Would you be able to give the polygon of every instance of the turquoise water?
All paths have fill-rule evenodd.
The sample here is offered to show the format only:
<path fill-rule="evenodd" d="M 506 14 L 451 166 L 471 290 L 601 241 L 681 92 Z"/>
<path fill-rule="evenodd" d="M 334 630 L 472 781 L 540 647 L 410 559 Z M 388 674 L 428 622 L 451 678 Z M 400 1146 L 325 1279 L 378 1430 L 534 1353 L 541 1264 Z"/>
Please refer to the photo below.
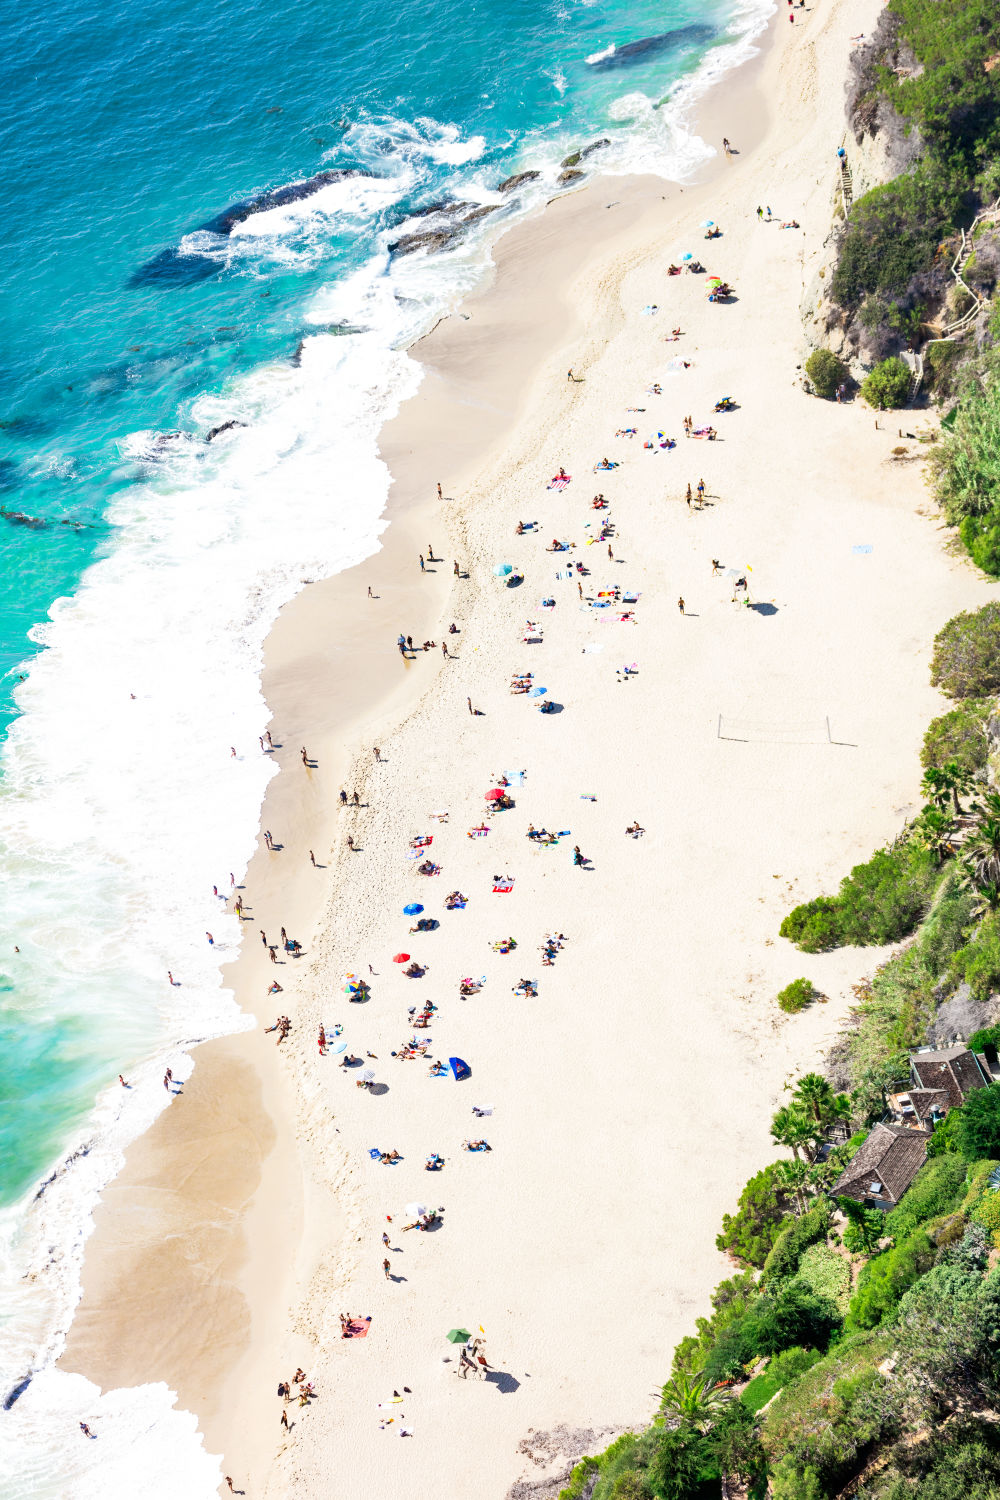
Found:
<path fill-rule="evenodd" d="M 162 1070 L 196 1040 L 243 1025 L 218 970 L 238 949 L 237 925 L 211 895 L 245 870 L 271 765 L 256 752 L 268 715 L 259 691 L 260 647 L 275 611 L 308 577 L 349 566 L 377 548 L 388 478 L 376 455 L 380 422 L 420 380 L 405 346 L 483 273 L 491 227 L 555 194 L 560 157 L 596 138 L 610 139 L 594 166 L 681 175 L 705 156 L 670 102 L 677 85 L 734 61 L 769 7 L 767 0 L 496 0 L 490 5 L 424 0 L 387 5 L 341 0 L 181 0 L 93 6 L 61 0 L 5 12 L 0 249 L 6 293 L 0 306 L 0 1299 L 0 1398 L 32 1370 L 31 1390 L 13 1408 L 24 1425 L 12 1494 L 104 1495 L 116 1489 L 115 1449 L 101 1441 L 102 1477 L 85 1479 L 73 1421 L 74 1481 L 48 1444 L 53 1412 L 77 1400 L 51 1361 L 74 1304 L 86 1217 L 126 1144 L 163 1108 Z M 202 1474 L 178 1480 L 177 1416 L 141 1408 L 145 1449 L 122 1448 L 122 1489 L 163 1495 L 212 1493 Z M 448 254 L 392 258 L 393 236 L 439 222 L 418 214 L 443 199 L 502 207 Z M 355 174 L 264 205 L 219 222 L 230 206 L 338 169 Z M 531 167 L 540 181 L 501 199 L 499 181 Z"/>

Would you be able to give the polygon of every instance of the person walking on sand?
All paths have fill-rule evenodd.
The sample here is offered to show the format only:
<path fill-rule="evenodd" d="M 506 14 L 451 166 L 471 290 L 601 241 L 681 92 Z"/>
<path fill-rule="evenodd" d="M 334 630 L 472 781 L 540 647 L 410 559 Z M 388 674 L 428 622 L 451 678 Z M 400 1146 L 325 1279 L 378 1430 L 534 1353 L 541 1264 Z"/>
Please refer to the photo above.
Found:
<path fill-rule="evenodd" d="M 720 561 L 716 559 L 712 559 L 712 574 L 715 575 L 721 573 L 721 565 Z"/>
<path fill-rule="evenodd" d="M 763 219 L 763 211 L 762 207 L 758 205 L 756 210 L 756 214 L 759 221 Z"/>
<path fill-rule="evenodd" d="M 583 595 L 582 583 L 578 581 L 578 596 L 582 601 Z"/>
<path fill-rule="evenodd" d="M 340 789 L 339 798 L 342 806 L 346 806 L 348 801 L 348 796 L 345 789 Z"/>
<path fill-rule="evenodd" d="M 439 500 L 443 499 L 442 485 L 439 482 L 437 485 L 437 496 Z"/>
<path fill-rule="evenodd" d="M 276 945 L 268 945 L 268 951 L 270 959 L 273 965 L 277 963 L 277 956 L 276 958 L 277 949 Z"/>
<path fill-rule="evenodd" d="M 235 1493 L 234 1483 L 232 1477 L 228 1475 L 225 1476 L 225 1481 L 230 1492 Z"/>
<path fill-rule="evenodd" d="M 172 986 L 174 986 L 175 982 L 171 971 L 167 970 L 168 983 Z"/>
<path fill-rule="evenodd" d="M 118 1077 L 120 1085 L 125 1088 L 129 1088 L 130 1086 L 126 1081 L 120 1073 Z"/>
<path fill-rule="evenodd" d="M 447 659 L 449 656 L 449 654 L 446 642 L 442 640 L 441 646 L 443 657 Z"/>
<path fill-rule="evenodd" d="M 350 851 L 355 851 L 355 846 L 353 836 L 349 834 L 347 837 L 347 846 Z"/>
<path fill-rule="evenodd" d="M 361 806 L 359 793 L 355 790 L 353 794 L 353 804 L 356 808 Z"/>
<path fill-rule="evenodd" d="M 690 509 L 692 502 L 692 491 L 690 483 L 688 483 L 686 491 L 686 503 L 689 509 Z"/>
<path fill-rule="evenodd" d="M 309 855 L 312 866 L 316 868 L 316 861 L 314 853 L 310 848 Z"/>
<path fill-rule="evenodd" d="M 373 752 L 376 762 L 381 762 L 381 757 L 380 748 L 376 746 L 377 747 L 373 747 Z"/>
<path fill-rule="evenodd" d="M 206 931 L 206 937 L 208 942 L 210 946 L 214 946 L 214 938 L 211 932 Z"/>
<path fill-rule="evenodd" d="M 80 1421 L 79 1427 L 84 1436 L 90 1439 L 94 1439 L 95 1435 L 89 1427 L 87 1423 Z"/>
<path fill-rule="evenodd" d="M 387 1249 L 391 1248 L 389 1236 L 388 1236 L 387 1232 L 383 1231 L 382 1240 L 384 1247 Z"/>
<path fill-rule="evenodd" d="M 678 606 L 679 612 L 683 615 L 685 612 L 685 601 L 682 595 L 678 600 Z"/>
<path fill-rule="evenodd" d="M 173 1080 L 172 1069 L 168 1067 L 165 1072 L 163 1083 L 165 1090 L 169 1091 Z"/>
<path fill-rule="evenodd" d="M 303 765 L 307 767 L 309 766 L 309 759 L 306 748 L 303 746 L 300 752 Z"/>
<path fill-rule="evenodd" d="M 425 562 L 423 554 L 419 554 L 419 562 L 421 572 L 425 571 Z"/>
<path fill-rule="evenodd" d="M 287 1409 L 283 1408 L 280 1419 L 280 1425 L 288 1431 L 289 1425 L 287 1413 Z"/>
<path fill-rule="evenodd" d="M 611 545 L 609 542 L 607 550 L 608 552 L 608 557 L 610 560 L 614 560 L 614 556 Z"/>
<path fill-rule="evenodd" d="M 453 572 L 455 577 L 460 577 L 460 572 L 459 565 L 457 559 L 453 563 Z"/>
<path fill-rule="evenodd" d="M 391 1264 L 389 1259 L 385 1258 L 383 1261 L 383 1268 L 385 1279 L 390 1279 L 390 1274 Z"/>
<path fill-rule="evenodd" d="M 699 479 L 697 488 L 699 507 L 703 504 L 705 497 L 705 484 L 703 479 Z"/>
<path fill-rule="evenodd" d="M 427 561 L 429 562 L 438 560 L 435 557 L 433 545 L 428 542 L 427 547 Z"/>
<path fill-rule="evenodd" d="M 368 585 L 367 595 L 370 598 L 374 597 L 372 593 L 371 585 Z"/>

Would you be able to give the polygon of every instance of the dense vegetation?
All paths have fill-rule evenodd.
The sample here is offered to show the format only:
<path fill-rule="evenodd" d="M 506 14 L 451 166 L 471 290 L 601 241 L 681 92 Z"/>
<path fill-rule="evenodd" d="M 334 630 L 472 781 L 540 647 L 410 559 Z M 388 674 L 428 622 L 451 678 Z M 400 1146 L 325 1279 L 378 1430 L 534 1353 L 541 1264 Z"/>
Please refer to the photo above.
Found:
<path fill-rule="evenodd" d="M 716 1238 L 735 1270 L 713 1293 L 710 1312 L 676 1348 L 657 1418 L 646 1432 L 622 1436 L 604 1453 L 578 1463 L 561 1500 L 720 1500 L 724 1479 L 742 1484 L 750 1500 L 830 1500 L 845 1490 L 865 1500 L 1000 1500 L 1000 1266 L 990 1269 L 990 1251 L 1000 1248 L 1000 1084 L 980 1089 L 948 1115 L 929 1140 L 927 1159 L 898 1205 L 886 1214 L 831 1193 L 839 1175 L 886 1108 L 886 1095 L 907 1084 L 909 1050 L 924 1043 L 940 1007 L 964 980 L 981 998 L 1000 988 L 1000 795 L 987 783 L 988 742 L 984 726 L 995 706 L 998 611 L 992 606 L 948 623 L 935 641 L 934 678 L 960 701 L 930 725 L 923 744 L 925 809 L 898 840 L 849 872 L 835 896 L 815 898 L 787 915 L 780 932 L 810 952 L 844 943 L 906 942 L 857 992 L 857 1006 L 828 1066 L 839 1082 L 819 1072 L 802 1074 L 772 1119 L 772 1139 L 787 1153 L 752 1175 Z M 789 984 L 778 999 L 792 1015 L 815 993 L 809 980 Z M 969 1038 L 977 1052 L 1000 1046 L 1000 1022 Z"/>
<path fill-rule="evenodd" d="M 858 142 L 868 133 L 879 135 L 896 175 L 847 205 L 830 284 L 830 330 L 839 325 L 845 352 L 859 357 L 870 371 L 860 387 L 865 400 L 880 410 L 906 405 L 910 394 L 911 371 L 897 356 L 906 349 L 922 352 L 923 388 L 939 400 L 956 400 L 931 460 L 937 500 L 977 566 L 1000 577 L 1000 307 L 995 296 L 1000 274 L 1000 217 L 977 218 L 1000 198 L 1000 9 L 993 0 L 889 0 L 869 41 L 853 54 L 848 113 Z M 816 350 L 806 365 L 816 393 L 828 396 L 830 350 Z M 962 250 L 961 230 L 969 231 L 956 281 L 951 265 Z"/>

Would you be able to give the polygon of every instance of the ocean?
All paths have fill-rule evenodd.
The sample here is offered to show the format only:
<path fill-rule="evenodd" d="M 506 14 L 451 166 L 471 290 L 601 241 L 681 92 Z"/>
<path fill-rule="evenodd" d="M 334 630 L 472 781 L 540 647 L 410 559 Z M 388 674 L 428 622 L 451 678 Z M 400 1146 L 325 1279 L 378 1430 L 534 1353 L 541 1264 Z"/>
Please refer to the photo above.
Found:
<path fill-rule="evenodd" d="M 0 1299 L 0 1466 L 7 1496 L 214 1495 L 219 1469 L 162 1386 L 105 1395 L 52 1367 L 74 1307 L 92 1204 L 133 1140 L 166 1104 L 157 1079 L 194 1041 L 247 1026 L 218 973 L 239 937 L 216 896 L 247 868 L 271 764 L 256 751 L 268 714 L 259 688 L 262 644 L 275 613 L 307 578 L 335 573 L 377 549 L 389 478 L 376 450 L 379 427 L 421 380 L 406 347 L 484 276 L 496 230 L 554 195 L 563 157 L 599 138 L 609 141 L 583 167 L 682 178 L 711 152 L 686 123 L 691 104 L 712 80 L 747 57 L 773 6 L 766 0 L 503 0 L 481 6 L 452 0 L 346 1 L 178 0 L 173 4 L 59 1 L 5 15 L 0 242 L 5 277 L 0 384 Z M 460 225 L 443 247 L 393 254 L 396 240 Z M 81 1440 L 76 1423 L 84 1409 L 103 1425 L 99 1446 Z M 539 175 L 500 191 L 512 175 Z"/>

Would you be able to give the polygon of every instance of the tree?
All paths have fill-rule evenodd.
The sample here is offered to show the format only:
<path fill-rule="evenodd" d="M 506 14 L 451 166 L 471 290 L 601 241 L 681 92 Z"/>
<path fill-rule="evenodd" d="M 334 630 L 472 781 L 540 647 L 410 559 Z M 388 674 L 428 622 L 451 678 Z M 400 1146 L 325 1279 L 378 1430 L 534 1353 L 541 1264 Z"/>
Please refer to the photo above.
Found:
<path fill-rule="evenodd" d="M 841 360 L 828 349 L 816 349 L 808 357 L 805 368 L 806 374 L 818 396 L 825 399 L 830 399 L 835 396 L 838 387 L 845 383 L 848 377 L 848 372 Z"/>
<path fill-rule="evenodd" d="M 932 804 L 927 804 L 911 825 L 911 835 L 915 844 L 932 854 L 936 863 L 939 867 L 946 857 L 953 852 L 954 821 L 951 817 Z"/>
<path fill-rule="evenodd" d="M 962 848 L 963 861 L 977 887 L 982 890 L 988 886 L 1000 884 L 1000 817 L 988 815 L 980 820 L 972 834 L 966 840 Z"/>
<path fill-rule="evenodd" d="M 873 1254 L 877 1249 L 881 1238 L 885 1232 L 884 1216 L 879 1210 L 866 1210 L 862 1204 L 846 1196 L 839 1196 L 837 1200 L 838 1205 L 843 1211 L 848 1220 L 843 1239 L 846 1248 L 853 1253 Z"/>
<path fill-rule="evenodd" d="M 771 1134 L 776 1143 L 789 1147 L 797 1159 L 804 1153 L 804 1149 L 816 1139 L 818 1133 L 814 1121 L 800 1106 L 792 1105 L 780 1107 L 773 1117 L 771 1125 Z"/>
<path fill-rule="evenodd" d="M 792 1104 L 801 1108 L 812 1120 L 821 1134 L 829 1124 L 839 1120 L 848 1120 L 850 1116 L 850 1103 L 846 1094 L 837 1094 L 824 1076 L 815 1072 L 802 1075 L 795 1088 L 792 1097 Z"/>
<path fill-rule="evenodd" d="M 826 1348 L 831 1335 L 841 1321 L 835 1305 L 827 1298 L 816 1294 L 796 1280 L 786 1284 L 775 1294 L 765 1292 L 751 1304 L 743 1324 L 743 1332 L 752 1353 L 759 1355 L 772 1355 L 794 1346 Z"/>
<path fill-rule="evenodd" d="M 959 762 L 953 759 L 938 767 L 929 767 L 925 773 L 922 784 L 923 793 L 940 808 L 944 808 L 950 799 L 955 816 L 962 816 L 962 810 L 959 800 L 959 794 L 967 792 L 971 784 L 971 776 Z"/>
<path fill-rule="evenodd" d="M 716 1240 L 717 1247 L 745 1264 L 758 1267 L 762 1266 L 773 1244 L 787 1210 L 776 1177 L 777 1163 L 763 1169 L 750 1179 L 741 1193 L 737 1211 L 734 1215 L 723 1215 L 722 1230 Z"/>
<path fill-rule="evenodd" d="M 697 1431 L 706 1432 L 712 1427 L 725 1406 L 733 1400 L 733 1392 L 726 1387 L 709 1381 L 704 1372 L 694 1374 L 676 1374 L 662 1388 L 661 1409 L 665 1414 L 687 1424 Z"/>
<path fill-rule="evenodd" d="M 969 1095 L 962 1106 L 958 1125 L 956 1129 L 956 1141 L 959 1151 L 967 1163 L 987 1158 L 1000 1158 L 1000 1085 L 994 1084 L 974 1091 Z"/>
<path fill-rule="evenodd" d="M 779 1008 L 788 1013 L 797 1013 L 806 1007 L 814 998 L 817 992 L 811 982 L 805 978 L 800 978 L 792 981 L 779 992 L 776 998 Z"/>
<path fill-rule="evenodd" d="M 911 373 L 907 365 L 897 356 L 891 356 L 876 365 L 862 383 L 861 394 L 870 405 L 880 410 L 901 408 L 906 404 L 909 393 Z"/>
<path fill-rule="evenodd" d="M 931 669 L 931 682 L 951 698 L 980 698 L 1000 692 L 1000 601 L 993 601 L 972 612 L 963 612 L 951 619 L 935 637 Z"/>
<path fill-rule="evenodd" d="M 927 769 L 955 761 L 970 779 L 986 769 L 989 748 L 985 725 L 992 708 L 988 700 L 973 699 L 932 720 L 925 734 L 920 763 Z"/>
<path fill-rule="evenodd" d="M 777 1164 L 776 1179 L 785 1190 L 791 1193 L 794 1198 L 796 1210 L 800 1217 L 807 1212 L 810 1181 L 810 1165 L 797 1157 L 792 1160 L 786 1160 Z"/>

